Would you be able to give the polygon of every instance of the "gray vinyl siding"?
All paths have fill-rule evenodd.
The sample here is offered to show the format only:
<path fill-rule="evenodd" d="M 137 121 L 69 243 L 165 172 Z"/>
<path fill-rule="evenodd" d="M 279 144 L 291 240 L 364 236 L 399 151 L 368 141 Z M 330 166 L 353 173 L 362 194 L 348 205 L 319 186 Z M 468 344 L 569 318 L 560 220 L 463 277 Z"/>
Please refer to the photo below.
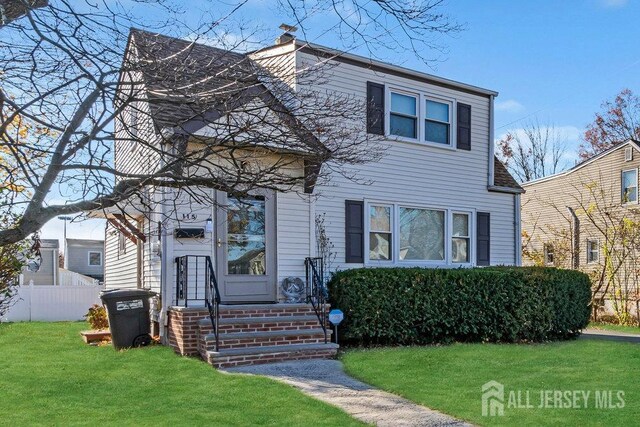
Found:
<path fill-rule="evenodd" d="M 319 91 L 334 91 L 356 97 L 364 103 L 366 96 L 366 82 L 370 81 L 450 98 L 472 106 L 471 151 L 446 149 L 418 143 L 387 140 L 381 142 L 387 150 L 381 162 L 360 165 L 352 170 L 361 180 L 370 181 L 370 185 L 363 185 L 336 175 L 331 177 L 330 183 L 316 186 L 317 201 L 315 207 L 315 214 L 325 213 L 327 228 L 337 256 L 337 268 L 359 267 L 359 264 L 343 264 L 345 247 L 344 222 L 344 200 L 372 200 L 391 203 L 403 203 L 428 207 L 455 207 L 491 213 L 491 265 L 516 263 L 514 207 L 514 195 L 487 191 L 489 167 L 489 119 L 490 99 L 486 97 L 423 83 L 349 64 L 340 63 L 331 68 L 323 68 L 323 85 L 314 88 Z M 317 58 L 305 53 L 296 52 L 298 68 L 318 62 Z"/>
<path fill-rule="evenodd" d="M 67 244 L 67 255 L 65 255 L 68 270 L 85 275 L 94 276 L 102 276 L 104 273 L 104 264 L 105 260 L 104 255 L 104 243 L 92 246 Z M 89 252 L 99 252 L 101 255 L 101 265 L 97 266 L 89 266 Z"/>

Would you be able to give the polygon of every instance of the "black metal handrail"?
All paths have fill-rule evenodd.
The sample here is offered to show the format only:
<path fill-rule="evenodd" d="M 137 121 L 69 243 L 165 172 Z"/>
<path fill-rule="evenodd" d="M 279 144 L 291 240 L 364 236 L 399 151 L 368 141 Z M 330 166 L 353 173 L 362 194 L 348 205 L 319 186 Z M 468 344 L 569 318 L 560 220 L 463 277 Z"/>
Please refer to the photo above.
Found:
<path fill-rule="evenodd" d="M 202 255 L 185 255 L 175 259 L 177 268 L 176 285 L 176 304 L 188 307 L 190 301 L 202 302 L 202 297 L 204 297 L 204 302 L 209 314 L 210 319 L 215 340 L 215 350 L 218 350 L 219 344 L 219 333 L 218 329 L 219 321 L 219 307 L 221 299 L 217 281 L 210 256 Z M 193 286 L 191 295 L 189 286 L 190 281 Z"/>
<path fill-rule="evenodd" d="M 326 309 L 328 294 L 324 281 L 324 260 L 320 257 L 311 258 L 311 257 L 305 258 L 307 304 L 311 303 L 317 316 L 324 333 L 325 343 L 328 341 L 327 332 L 327 316 Z"/>

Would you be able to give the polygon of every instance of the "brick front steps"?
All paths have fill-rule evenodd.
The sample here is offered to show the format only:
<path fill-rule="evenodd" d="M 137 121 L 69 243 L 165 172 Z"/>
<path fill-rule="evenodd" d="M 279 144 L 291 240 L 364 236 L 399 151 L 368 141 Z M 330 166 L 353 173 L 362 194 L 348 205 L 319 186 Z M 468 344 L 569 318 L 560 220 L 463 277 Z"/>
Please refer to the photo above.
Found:
<path fill-rule="evenodd" d="M 203 308 L 190 308 L 172 307 L 169 312 L 169 342 L 176 352 L 185 355 L 198 355 L 213 366 L 220 368 L 283 361 L 333 357 L 337 353 L 338 345 L 330 343 L 331 330 L 327 330 L 327 338 L 329 342 L 325 343 L 325 336 L 311 304 L 244 304 L 242 305 L 220 305 L 220 315 L 218 348 L 215 347 L 216 342 L 207 310 Z"/>

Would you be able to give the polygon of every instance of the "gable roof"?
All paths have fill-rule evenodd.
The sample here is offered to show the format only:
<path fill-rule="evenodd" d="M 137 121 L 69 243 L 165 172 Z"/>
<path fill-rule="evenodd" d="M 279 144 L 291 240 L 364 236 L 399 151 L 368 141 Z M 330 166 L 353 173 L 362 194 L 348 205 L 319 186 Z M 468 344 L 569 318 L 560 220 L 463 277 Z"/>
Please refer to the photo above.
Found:
<path fill-rule="evenodd" d="M 141 61 L 132 68 L 141 72 L 142 82 L 148 97 L 153 120 L 158 130 L 170 127 L 178 127 L 198 117 L 203 118 L 216 107 L 224 108 L 230 99 L 238 97 L 239 93 L 251 87 L 260 87 L 254 64 L 245 55 L 211 46 L 136 29 L 131 29 L 128 49 L 134 48 L 135 61 Z M 246 101 L 248 97 L 240 97 Z"/>
<path fill-rule="evenodd" d="M 523 187 L 544 182 L 568 175 L 614 152 L 624 147 L 630 146 L 640 152 L 640 142 L 632 139 L 626 141 L 613 146 L 606 150 L 584 161 L 579 163 L 565 171 L 561 172 L 541 178 L 529 181 L 522 184 Z"/>

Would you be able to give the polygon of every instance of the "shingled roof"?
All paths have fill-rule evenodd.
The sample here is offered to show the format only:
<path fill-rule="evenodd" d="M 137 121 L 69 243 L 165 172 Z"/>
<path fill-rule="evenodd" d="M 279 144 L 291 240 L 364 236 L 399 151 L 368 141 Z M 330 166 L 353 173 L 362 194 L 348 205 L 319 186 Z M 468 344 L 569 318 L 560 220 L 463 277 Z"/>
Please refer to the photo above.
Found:
<path fill-rule="evenodd" d="M 152 119 L 159 130 L 168 127 L 180 127 L 191 121 L 199 119 L 204 122 L 214 120 L 221 115 L 214 112 L 230 111 L 239 106 L 237 102 L 248 102 L 251 97 L 241 95 L 248 90 L 253 91 L 253 98 L 259 92 L 269 92 L 258 79 L 257 67 L 246 55 L 186 40 L 179 39 L 132 28 L 128 49 L 134 48 L 133 60 L 137 63 L 131 68 L 141 72 L 143 84 L 148 96 Z"/>
<path fill-rule="evenodd" d="M 512 189 L 516 192 L 520 192 L 524 193 L 525 191 L 518 183 L 508 171 L 504 165 L 498 158 L 494 156 L 494 186 L 501 188 Z"/>

